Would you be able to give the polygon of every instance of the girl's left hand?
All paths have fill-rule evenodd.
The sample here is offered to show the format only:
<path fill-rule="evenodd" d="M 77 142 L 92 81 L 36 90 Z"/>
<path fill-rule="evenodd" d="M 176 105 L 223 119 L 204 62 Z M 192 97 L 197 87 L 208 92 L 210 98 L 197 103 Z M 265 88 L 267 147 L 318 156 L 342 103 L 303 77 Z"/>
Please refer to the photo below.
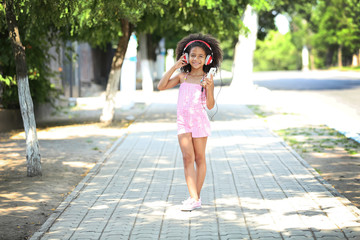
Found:
<path fill-rule="evenodd" d="M 202 85 L 205 89 L 206 87 L 206 90 L 213 90 L 214 88 L 214 86 L 213 75 L 209 74 L 211 75 L 205 77 L 203 83 L 202 81 Z"/>

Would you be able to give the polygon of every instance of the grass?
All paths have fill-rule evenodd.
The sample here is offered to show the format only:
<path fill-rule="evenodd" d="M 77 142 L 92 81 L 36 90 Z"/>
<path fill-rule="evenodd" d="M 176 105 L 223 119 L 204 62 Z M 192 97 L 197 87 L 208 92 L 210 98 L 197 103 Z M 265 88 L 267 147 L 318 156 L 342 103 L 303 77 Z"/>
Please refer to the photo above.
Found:
<path fill-rule="evenodd" d="M 273 114 L 271 114 L 271 113 L 263 111 L 259 105 L 248 105 L 247 107 L 251 109 L 257 116 L 261 118 L 265 118 Z"/>
<path fill-rule="evenodd" d="M 312 151 L 318 153 L 326 152 L 337 149 L 342 149 L 351 155 L 357 155 L 360 151 L 360 144 L 351 139 L 346 138 L 345 136 L 339 133 L 335 130 L 323 125 L 315 126 L 300 128 L 290 128 L 274 131 L 280 136 L 291 146 L 296 150 L 300 152 L 308 152 Z"/>
<path fill-rule="evenodd" d="M 346 154 L 352 155 L 356 155 L 360 153 L 360 144 L 353 140 L 348 138 L 334 129 L 328 127 L 324 125 L 310 125 L 310 126 L 287 128 L 285 129 L 275 130 L 275 131 L 279 136 L 283 138 L 285 142 L 297 151 L 300 155 L 306 153 L 328 153 L 338 151 L 346 152 Z M 285 114 L 281 113 L 282 112 L 276 113 L 268 111 L 263 107 L 258 105 L 249 105 L 248 107 L 259 117 L 264 119 L 266 121 L 268 117 L 275 116 L 273 115 L 281 116 Z"/>
<path fill-rule="evenodd" d="M 334 70 L 347 71 L 360 71 L 360 66 L 354 67 L 348 66 L 344 66 L 340 68 L 338 67 L 334 67 L 330 68 L 330 70 Z"/>

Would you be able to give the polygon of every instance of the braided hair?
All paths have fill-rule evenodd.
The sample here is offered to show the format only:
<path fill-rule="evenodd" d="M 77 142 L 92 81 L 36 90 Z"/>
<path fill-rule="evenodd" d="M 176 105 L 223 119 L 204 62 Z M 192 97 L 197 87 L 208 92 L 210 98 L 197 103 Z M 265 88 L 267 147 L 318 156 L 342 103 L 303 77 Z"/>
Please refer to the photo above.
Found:
<path fill-rule="evenodd" d="M 205 51 L 206 55 L 210 55 L 212 54 L 213 59 L 211 64 L 203 66 L 203 70 L 206 74 L 207 73 L 209 72 L 210 68 L 214 67 L 218 70 L 222 61 L 223 57 L 223 53 L 220 47 L 220 45 L 217 39 L 216 39 L 210 35 L 196 34 L 190 34 L 178 42 L 176 50 L 176 60 L 180 60 L 179 59 L 185 52 L 190 54 L 190 52 L 193 47 L 200 47 Z M 179 68 L 183 72 L 190 72 L 191 70 L 191 66 L 192 65 L 188 64 L 186 66 Z M 194 42 L 189 45 L 183 52 L 185 47 L 190 41 L 194 41 Z M 209 48 L 205 43 L 201 42 L 201 41 L 205 41 L 209 46 L 210 44 L 211 50 Z M 202 40 L 200 41 L 195 41 L 193 40 Z"/>

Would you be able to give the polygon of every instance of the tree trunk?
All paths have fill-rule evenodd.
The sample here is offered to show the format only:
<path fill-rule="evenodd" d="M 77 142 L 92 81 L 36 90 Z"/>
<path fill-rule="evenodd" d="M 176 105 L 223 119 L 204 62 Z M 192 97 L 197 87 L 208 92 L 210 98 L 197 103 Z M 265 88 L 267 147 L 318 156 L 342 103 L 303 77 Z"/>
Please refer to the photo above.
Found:
<path fill-rule="evenodd" d="M 240 32 L 238 42 L 235 47 L 233 69 L 233 76 L 230 88 L 235 89 L 246 91 L 253 87 L 252 75 L 253 71 L 253 55 L 256 48 L 256 44 L 258 23 L 258 17 L 256 12 L 249 4 L 247 6 L 242 19 L 244 24 L 251 32 L 246 36 Z"/>
<path fill-rule="evenodd" d="M 121 20 L 122 30 L 123 35 L 119 38 L 117 49 L 113 58 L 112 64 L 107 85 L 106 90 L 106 100 L 101 117 L 100 116 L 100 121 L 108 124 L 112 122 L 114 118 L 115 108 L 115 97 L 119 87 L 121 69 L 124 59 L 127 48 L 131 34 L 132 30 L 132 26 L 126 19 Z"/>
<path fill-rule="evenodd" d="M 143 92 L 148 93 L 154 92 L 153 91 L 153 80 L 150 60 L 148 54 L 148 43 L 147 35 L 143 33 L 139 35 L 139 41 L 140 49 L 139 47 L 140 52 L 141 62 L 142 84 L 142 88 Z"/>
<path fill-rule="evenodd" d="M 350 66 L 355 67 L 360 66 L 360 48 L 358 51 L 359 54 L 355 53 L 353 54 L 352 65 Z"/>
<path fill-rule="evenodd" d="M 17 24 L 16 18 L 14 14 L 14 5 L 13 0 L 7 0 L 3 2 L 3 4 L 6 11 L 6 18 L 8 26 L 10 38 L 12 43 L 12 47 L 14 52 L 16 67 L 16 76 L 18 87 L 19 102 L 26 136 L 26 148 L 27 170 L 27 176 L 31 177 L 34 176 L 42 176 L 41 165 L 41 159 L 38 140 L 37 138 L 36 125 L 34 114 L 33 104 L 30 92 L 29 84 L 28 80 L 25 50 L 24 46 L 22 45 Z"/>
<path fill-rule="evenodd" d="M 342 45 L 340 45 L 338 49 L 338 67 L 341 68 L 342 68 Z"/>
<path fill-rule="evenodd" d="M 353 54 L 352 60 L 352 64 L 350 65 L 353 67 L 357 67 L 359 64 L 358 58 L 357 54 Z"/>
<path fill-rule="evenodd" d="M 310 57 L 310 68 L 311 70 L 315 70 L 315 58 L 311 47 L 309 51 Z"/>

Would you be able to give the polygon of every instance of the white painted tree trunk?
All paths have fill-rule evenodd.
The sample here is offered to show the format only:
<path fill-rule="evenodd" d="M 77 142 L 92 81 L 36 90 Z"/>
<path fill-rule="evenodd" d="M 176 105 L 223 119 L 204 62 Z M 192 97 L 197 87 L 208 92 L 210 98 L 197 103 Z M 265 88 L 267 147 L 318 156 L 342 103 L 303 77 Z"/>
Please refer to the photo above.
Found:
<path fill-rule="evenodd" d="M 121 78 L 120 89 L 122 97 L 122 101 L 121 108 L 125 110 L 131 109 L 135 104 L 134 98 L 136 90 L 137 58 L 137 50 L 138 42 L 135 34 L 133 33 L 130 38 L 124 60 L 123 65 L 121 72 Z"/>
<path fill-rule="evenodd" d="M 28 80 L 27 76 L 22 79 L 18 78 L 18 88 L 20 108 L 23 121 L 26 138 L 26 148 L 27 170 L 27 176 L 35 176 L 42 175 L 41 164 L 41 159 L 36 129 L 36 124 L 34 115 L 33 102 L 30 93 L 29 85 Z"/>
<path fill-rule="evenodd" d="M 141 61 L 141 65 L 142 85 L 142 89 L 144 93 L 152 93 L 153 91 L 153 78 L 151 70 L 151 65 L 147 52 L 147 43 L 146 34 L 140 34 L 139 38 L 139 42 L 140 48 L 139 47 Z"/>
<path fill-rule="evenodd" d="M 246 37 L 243 33 L 239 34 L 238 43 L 236 44 L 235 51 L 233 69 L 233 77 L 231 85 L 231 88 L 239 90 L 245 91 L 253 86 L 252 80 L 253 64 L 253 55 L 256 48 L 256 44 L 258 23 L 258 19 L 257 14 L 249 4 L 244 13 L 243 18 L 243 22 L 246 27 L 251 31 Z"/>
<path fill-rule="evenodd" d="M 171 67 L 175 64 L 174 49 L 169 49 L 167 50 L 166 63 L 166 71 L 170 70 Z"/>
<path fill-rule="evenodd" d="M 357 54 L 353 54 L 352 63 L 353 64 L 350 66 L 355 67 L 359 66 L 359 60 Z"/>
<path fill-rule="evenodd" d="M 307 46 L 304 45 L 302 51 L 302 71 L 309 71 L 309 51 L 307 47 Z"/>
<path fill-rule="evenodd" d="M 100 120 L 101 122 L 108 123 L 112 122 L 114 117 L 115 111 L 115 100 L 116 94 L 119 88 L 120 77 L 121 69 L 112 69 L 110 72 L 107 86 L 106 91 L 106 99 L 105 103 Z"/>
<path fill-rule="evenodd" d="M 18 27 L 16 17 L 13 11 L 14 7 L 14 2 L 11 0 L 2 2 L 5 10 L 6 10 L 6 18 L 15 59 L 16 69 L 16 75 L 18 87 L 18 91 L 20 108 L 23 121 L 26 138 L 26 148 L 27 170 L 27 176 L 30 177 L 42 175 L 41 166 L 41 159 L 38 140 L 37 138 L 36 125 L 34 113 L 33 102 L 31 97 L 28 79 L 25 49 L 21 41 Z"/>
<path fill-rule="evenodd" d="M 157 79 L 161 79 L 164 73 L 165 67 L 165 56 L 166 52 L 165 45 L 165 38 L 163 38 L 159 41 L 159 45 L 156 60 L 156 77 Z"/>
<path fill-rule="evenodd" d="M 142 88 L 143 92 L 148 93 L 154 92 L 153 91 L 153 80 L 151 72 L 151 64 L 149 60 L 147 59 L 144 59 L 142 60 L 141 61 L 142 82 Z"/>

